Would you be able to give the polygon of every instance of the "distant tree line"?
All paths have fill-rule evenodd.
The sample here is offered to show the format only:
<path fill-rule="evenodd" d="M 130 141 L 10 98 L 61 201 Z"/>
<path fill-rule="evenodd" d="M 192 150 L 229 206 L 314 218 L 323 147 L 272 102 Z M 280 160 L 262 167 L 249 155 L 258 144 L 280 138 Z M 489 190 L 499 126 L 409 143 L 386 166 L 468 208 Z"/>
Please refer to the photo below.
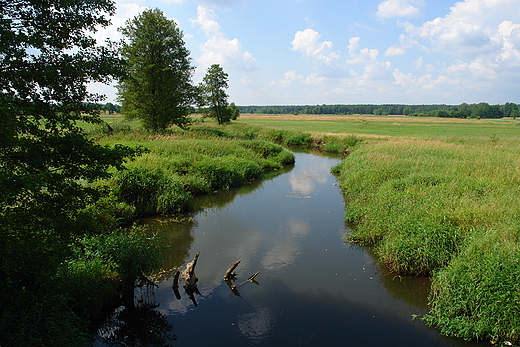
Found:
<path fill-rule="evenodd" d="M 373 104 L 347 105 L 295 105 L 273 106 L 238 106 L 240 113 L 267 114 L 336 114 L 340 115 L 361 114 L 388 115 L 405 115 L 421 117 L 474 118 L 494 118 L 511 117 L 515 118 L 520 117 L 520 110 L 518 104 L 508 102 L 503 105 L 491 105 L 483 102 L 476 104 L 471 104 L 463 103 L 459 105 L 447 105 L 443 104 L 423 105 L 385 104 L 377 105 Z"/>

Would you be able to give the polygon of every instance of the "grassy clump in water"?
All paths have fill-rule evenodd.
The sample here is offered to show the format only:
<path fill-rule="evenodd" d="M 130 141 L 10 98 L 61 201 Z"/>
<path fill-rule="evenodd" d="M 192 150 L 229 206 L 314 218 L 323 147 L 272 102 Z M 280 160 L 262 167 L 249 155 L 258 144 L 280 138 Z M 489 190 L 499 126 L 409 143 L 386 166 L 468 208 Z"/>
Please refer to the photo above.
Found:
<path fill-rule="evenodd" d="M 516 150 L 518 143 L 484 141 L 461 144 L 447 143 L 438 141 L 397 139 L 375 143 L 359 148 L 333 170 L 339 175 L 347 203 L 346 220 L 354 224 L 353 231 L 348 237 L 352 241 L 374 244 L 377 256 L 394 271 L 403 274 L 432 274 L 433 290 L 430 299 L 431 310 L 426 317 L 426 322 L 441 329 L 443 333 L 466 338 L 515 341 L 519 340 L 519 253 L 520 247 L 518 242 L 520 207 L 520 159 Z"/>

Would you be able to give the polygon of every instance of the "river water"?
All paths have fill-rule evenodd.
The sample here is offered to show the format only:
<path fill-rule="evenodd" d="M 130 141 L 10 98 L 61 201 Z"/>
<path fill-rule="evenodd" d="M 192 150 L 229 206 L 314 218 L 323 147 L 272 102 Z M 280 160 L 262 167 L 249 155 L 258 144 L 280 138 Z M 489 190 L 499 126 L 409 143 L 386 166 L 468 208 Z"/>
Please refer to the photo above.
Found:
<path fill-rule="evenodd" d="M 172 276 L 166 277 L 159 287 L 138 292 L 137 309 L 119 309 L 110 323 L 101 330 L 96 345 L 193 346 L 471 346 L 476 344 L 442 336 L 434 329 L 429 328 L 412 316 L 426 313 L 429 281 L 425 278 L 395 276 L 376 263 L 369 250 L 358 245 L 344 242 L 341 238 L 349 231 L 344 222 L 344 201 L 336 180 L 329 171 L 340 159 L 305 153 L 296 153 L 296 165 L 289 171 L 270 179 L 256 182 L 242 188 L 226 190 L 198 199 L 196 203 L 205 208 L 193 214 L 193 220 L 182 223 L 170 223 L 161 218 L 151 221 L 166 234 L 171 248 L 164 265 L 165 269 L 183 265 L 191 261 L 196 253 L 201 252 L 196 267 L 199 294 L 187 295 L 181 285 L 177 296 L 172 289 Z M 237 280 L 227 284 L 223 279 L 224 272 L 238 259 Z M 254 281 L 247 281 L 248 277 L 260 270 Z M 237 285 L 236 291 L 231 291 L 230 284 Z"/>

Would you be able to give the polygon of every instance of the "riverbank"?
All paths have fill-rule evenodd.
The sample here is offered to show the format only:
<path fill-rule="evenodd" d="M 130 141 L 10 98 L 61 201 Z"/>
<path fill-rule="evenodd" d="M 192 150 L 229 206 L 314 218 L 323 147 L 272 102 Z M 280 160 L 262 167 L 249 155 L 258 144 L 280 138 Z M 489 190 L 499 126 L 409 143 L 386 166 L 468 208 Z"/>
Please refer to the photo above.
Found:
<path fill-rule="evenodd" d="M 492 138 L 480 141 L 459 141 L 455 143 L 444 141 L 394 138 L 361 146 L 334 169 L 341 181 L 341 186 L 346 199 L 346 220 L 354 225 L 348 240 L 373 245 L 379 260 L 398 274 L 432 275 L 432 281 L 429 312 L 424 318 L 425 322 L 440 329 L 442 334 L 470 339 L 517 343 L 520 337 L 520 263 L 520 219 L 520 159 L 517 141 Z"/>

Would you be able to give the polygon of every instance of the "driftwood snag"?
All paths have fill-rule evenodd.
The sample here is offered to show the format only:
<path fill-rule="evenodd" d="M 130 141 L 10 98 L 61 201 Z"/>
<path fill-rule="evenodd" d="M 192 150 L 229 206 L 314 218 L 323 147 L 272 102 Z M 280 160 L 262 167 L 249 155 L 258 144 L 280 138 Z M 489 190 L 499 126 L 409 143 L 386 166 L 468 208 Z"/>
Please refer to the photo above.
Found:
<path fill-rule="evenodd" d="M 253 282 L 255 278 L 260 272 L 261 271 L 258 271 L 256 272 L 247 279 L 247 281 Z"/>
<path fill-rule="evenodd" d="M 238 265 L 242 261 L 240 260 L 231 265 L 231 266 L 226 272 L 224 276 L 224 280 L 229 280 L 235 278 L 237 274 L 233 272 Z"/>
<path fill-rule="evenodd" d="M 186 269 L 182 272 L 182 278 L 185 282 L 187 287 L 191 288 L 195 288 L 198 281 L 198 279 L 195 274 L 195 268 L 200 252 L 195 255 L 195 256 L 192 262 L 191 262 L 186 265 Z"/>

